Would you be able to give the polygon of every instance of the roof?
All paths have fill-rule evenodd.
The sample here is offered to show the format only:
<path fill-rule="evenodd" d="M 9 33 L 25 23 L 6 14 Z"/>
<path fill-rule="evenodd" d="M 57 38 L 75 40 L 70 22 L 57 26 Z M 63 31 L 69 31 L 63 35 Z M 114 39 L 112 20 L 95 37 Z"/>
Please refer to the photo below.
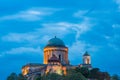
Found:
<path fill-rule="evenodd" d="M 53 56 L 47 61 L 50 62 L 60 62 L 60 61 L 53 53 Z"/>
<path fill-rule="evenodd" d="M 86 51 L 84 55 L 82 56 L 90 56 L 87 51 Z"/>
<path fill-rule="evenodd" d="M 65 45 L 63 41 L 55 36 L 55 37 L 49 40 L 46 46 L 47 47 L 65 47 Z"/>
<path fill-rule="evenodd" d="M 24 68 L 26 66 L 35 67 L 42 66 L 46 66 L 46 64 L 42 64 L 36 63 L 29 63 L 21 67 Z"/>

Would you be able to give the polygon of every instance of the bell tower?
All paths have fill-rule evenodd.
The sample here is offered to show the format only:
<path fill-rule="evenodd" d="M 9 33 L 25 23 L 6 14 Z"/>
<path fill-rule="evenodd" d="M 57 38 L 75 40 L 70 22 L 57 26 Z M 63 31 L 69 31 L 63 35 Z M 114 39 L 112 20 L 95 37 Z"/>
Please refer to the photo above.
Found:
<path fill-rule="evenodd" d="M 83 56 L 83 64 L 91 64 L 91 58 L 87 51 L 86 51 L 84 55 Z"/>

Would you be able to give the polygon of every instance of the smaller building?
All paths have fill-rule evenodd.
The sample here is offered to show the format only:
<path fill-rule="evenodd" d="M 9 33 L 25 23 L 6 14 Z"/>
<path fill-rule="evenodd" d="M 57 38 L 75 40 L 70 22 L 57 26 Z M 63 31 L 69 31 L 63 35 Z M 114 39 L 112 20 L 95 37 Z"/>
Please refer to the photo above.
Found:
<path fill-rule="evenodd" d="M 83 54 L 83 64 L 82 64 L 78 66 L 85 67 L 86 67 L 90 69 L 92 68 L 91 63 L 91 57 L 87 51 Z"/>

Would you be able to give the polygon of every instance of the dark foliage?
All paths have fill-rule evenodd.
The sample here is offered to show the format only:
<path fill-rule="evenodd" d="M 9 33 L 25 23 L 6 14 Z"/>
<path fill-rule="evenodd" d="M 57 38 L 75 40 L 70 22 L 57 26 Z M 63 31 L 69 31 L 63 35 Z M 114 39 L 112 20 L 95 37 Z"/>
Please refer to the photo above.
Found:
<path fill-rule="evenodd" d="M 16 73 L 11 73 L 7 78 L 7 80 L 26 80 L 24 76 L 21 74 L 17 75 Z"/>

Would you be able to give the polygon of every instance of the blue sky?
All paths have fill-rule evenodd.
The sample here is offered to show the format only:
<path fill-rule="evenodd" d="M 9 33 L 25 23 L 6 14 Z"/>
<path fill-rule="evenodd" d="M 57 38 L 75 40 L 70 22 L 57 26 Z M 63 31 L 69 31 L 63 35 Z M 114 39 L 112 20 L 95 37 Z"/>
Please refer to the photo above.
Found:
<path fill-rule="evenodd" d="M 114 74 L 119 74 L 120 76 L 120 58 L 120 4 L 120 0 L 43 0 L 18 0 L 1 0 L 0 3 L 0 58 L 0 65 L 1 63 L 0 70 L 0 80 L 5 80 L 8 75 L 12 72 L 20 73 L 21 71 L 21 67 L 26 64 L 29 63 L 42 63 L 43 61 L 43 49 L 45 45 L 46 45 L 48 40 L 56 36 L 64 41 L 64 42 L 69 48 L 69 57 L 70 63 L 76 65 L 82 63 L 82 55 L 87 51 L 89 52 L 92 58 L 92 66 L 100 68 L 101 71 L 106 71 L 110 73 L 111 75 Z"/>

